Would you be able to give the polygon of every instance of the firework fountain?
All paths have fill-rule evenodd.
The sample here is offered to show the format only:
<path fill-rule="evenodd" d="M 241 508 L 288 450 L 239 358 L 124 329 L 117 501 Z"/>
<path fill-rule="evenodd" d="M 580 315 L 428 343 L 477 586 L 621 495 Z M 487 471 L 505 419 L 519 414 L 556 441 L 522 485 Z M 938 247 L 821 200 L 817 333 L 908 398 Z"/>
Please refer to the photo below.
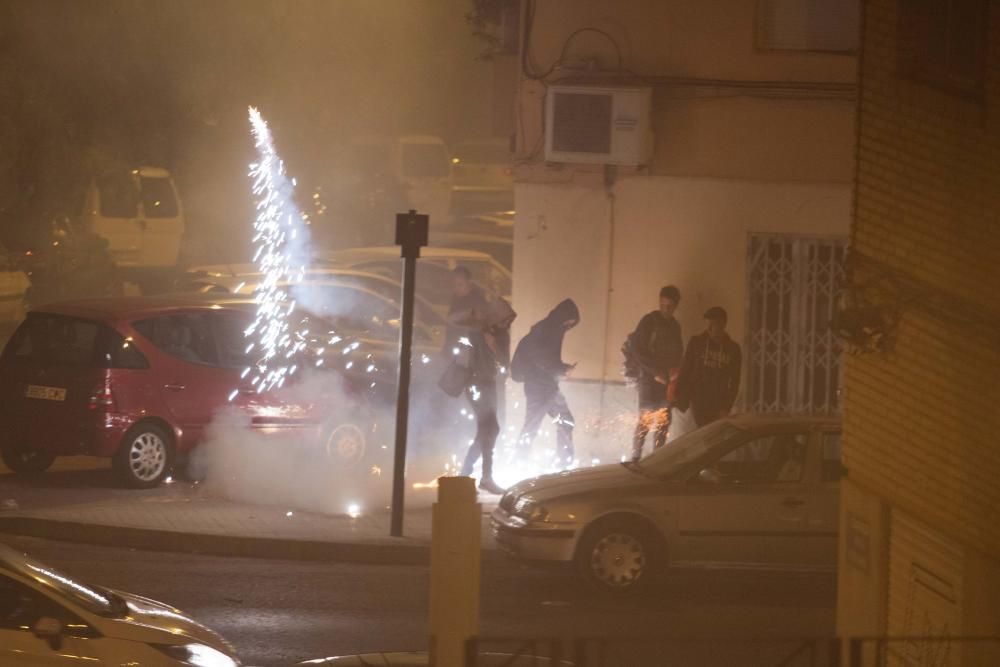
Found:
<path fill-rule="evenodd" d="M 304 337 L 307 332 L 295 330 L 292 324 L 296 303 L 287 286 L 301 281 L 307 264 L 308 231 L 303 217 L 292 201 L 294 182 L 286 176 L 283 164 L 275 150 L 269 127 L 257 109 L 250 106 L 249 116 L 259 160 L 249 167 L 256 207 L 253 260 L 263 278 L 254 293 L 257 308 L 255 320 L 245 333 L 248 340 L 247 353 L 256 351 L 257 362 L 243 371 L 243 377 L 250 376 L 251 385 L 259 392 L 265 392 L 283 385 L 287 378 L 296 372 L 295 355 L 305 347 Z"/>

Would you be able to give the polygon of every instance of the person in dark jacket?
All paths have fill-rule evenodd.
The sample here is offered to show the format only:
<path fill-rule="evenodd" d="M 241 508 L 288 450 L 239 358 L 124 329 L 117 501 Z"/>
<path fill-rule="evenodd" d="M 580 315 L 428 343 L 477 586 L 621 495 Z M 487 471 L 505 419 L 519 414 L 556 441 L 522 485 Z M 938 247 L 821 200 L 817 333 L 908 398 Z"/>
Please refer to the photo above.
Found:
<path fill-rule="evenodd" d="M 443 350 L 448 354 L 462 336 L 466 334 L 468 327 L 462 326 L 461 322 L 468 319 L 471 312 L 481 313 L 486 311 L 488 300 L 484 291 L 472 279 L 470 271 L 465 266 L 457 266 L 452 272 L 452 298 L 449 305 Z"/>
<path fill-rule="evenodd" d="M 545 318 L 534 325 L 529 332 L 518 344 L 511 367 L 512 379 L 524 383 L 526 406 L 525 420 L 518 442 L 518 451 L 523 454 L 529 450 L 546 415 L 553 418 L 557 426 L 557 458 L 560 466 L 567 466 L 572 462 L 574 454 L 572 435 L 575 421 L 559 385 L 560 379 L 568 374 L 576 365 L 562 362 L 562 344 L 565 333 L 579 323 L 580 317 L 578 306 L 570 299 L 564 299 Z"/>
<path fill-rule="evenodd" d="M 729 414 L 739 390 L 742 360 L 741 347 L 726 334 L 727 314 L 723 308 L 716 306 L 707 310 L 704 316 L 708 325 L 704 332 L 691 338 L 688 344 L 677 387 L 676 405 L 678 409 L 686 412 L 690 406 L 696 424 L 700 427 Z"/>
<path fill-rule="evenodd" d="M 497 415 L 497 375 L 506 354 L 502 344 L 505 338 L 509 340 L 509 328 L 516 315 L 504 299 L 496 299 L 487 304 L 484 310 L 472 311 L 470 319 L 462 322 L 469 327 L 467 334 L 459 344 L 468 348 L 470 373 L 470 381 L 465 393 L 476 421 L 476 434 L 464 460 L 460 475 L 471 476 L 476 461 L 482 456 L 482 472 L 478 488 L 489 493 L 502 494 L 505 490 L 497 484 L 493 478 L 494 449 L 499 430 Z"/>
<path fill-rule="evenodd" d="M 683 344 L 680 325 L 673 316 L 681 297 L 679 289 L 672 284 L 659 290 L 659 309 L 646 314 L 639 322 L 633 335 L 635 358 L 640 370 L 637 381 L 638 393 L 639 417 L 634 436 L 632 459 L 637 460 L 641 457 L 646 438 L 650 430 L 654 430 L 654 449 L 665 444 L 670 422 L 670 404 L 668 400 L 668 390 L 672 376 L 676 376 L 682 363 L 683 355 Z"/>

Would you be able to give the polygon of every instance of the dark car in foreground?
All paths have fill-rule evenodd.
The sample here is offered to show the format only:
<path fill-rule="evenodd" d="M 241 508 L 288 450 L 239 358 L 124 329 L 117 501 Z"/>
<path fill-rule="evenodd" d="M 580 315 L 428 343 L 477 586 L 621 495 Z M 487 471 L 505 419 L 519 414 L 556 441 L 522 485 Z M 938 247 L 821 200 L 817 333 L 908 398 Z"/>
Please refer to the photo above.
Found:
<path fill-rule="evenodd" d="M 509 489 L 492 515 L 492 528 L 499 545 L 512 556 L 527 560 L 573 562 L 584 577 L 600 589 L 623 593 L 642 589 L 660 569 L 670 566 L 708 566 L 795 569 L 832 569 L 836 566 L 839 482 L 843 469 L 840 462 L 840 422 L 830 417 L 745 416 L 724 419 L 682 436 L 638 461 L 573 470 L 526 480 Z"/>
<path fill-rule="evenodd" d="M 224 410 L 235 416 L 239 425 L 261 434 L 293 434 L 296 442 L 310 443 L 331 465 L 359 466 L 366 461 L 375 421 L 371 399 L 380 384 L 392 383 L 394 359 L 379 338 L 379 331 L 397 331 L 380 316 L 355 313 L 351 332 L 340 330 L 325 320 L 306 313 L 300 314 L 305 346 L 301 354 L 290 362 L 313 370 L 296 374 L 281 388 L 266 392 L 257 392 L 247 371 L 254 362 L 245 333 L 256 315 L 252 298 L 215 295 L 174 296 L 95 299 L 53 304 L 30 312 L 0 355 L 0 453 L 9 468 L 24 475 L 46 470 L 57 456 L 87 454 L 112 459 L 116 475 L 127 487 L 154 487 L 167 476 L 178 457 L 183 457 L 204 439 L 209 428 Z"/>

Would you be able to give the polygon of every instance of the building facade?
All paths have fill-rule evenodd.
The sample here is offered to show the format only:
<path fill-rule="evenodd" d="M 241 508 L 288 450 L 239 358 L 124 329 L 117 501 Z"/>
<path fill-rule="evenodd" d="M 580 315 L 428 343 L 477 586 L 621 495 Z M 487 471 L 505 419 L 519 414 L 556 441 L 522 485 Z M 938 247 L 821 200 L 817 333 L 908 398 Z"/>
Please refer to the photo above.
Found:
<path fill-rule="evenodd" d="M 1000 636 L 1000 443 L 996 435 L 1000 422 L 1000 166 L 1000 3 L 995 0 L 867 0 L 864 4 L 855 214 L 851 240 L 849 311 L 853 316 L 859 354 L 847 356 L 844 401 L 844 459 L 848 472 L 842 488 L 842 527 L 837 630 L 844 636 Z M 1000 665 L 1000 643 L 896 641 L 888 644 L 889 664 L 938 665 Z"/>
<path fill-rule="evenodd" d="M 834 307 L 850 225 L 855 128 L 857 3 L 839 0 L 788 3 L 777 0 L 722 0 L 704 4 L 683 0 L 540 0 L 523 2 L 514 126 L 517 134 L 514 305 L 519 314 L 514 333 L 516 339 L 563 298 L 572 297 L 581 309 L 581 324 L 566 336 L 564 358 L 579 363 L 566 391 L 576 414 L 580 457 L 616 457 L 626 451 L 636 397 L 622 384 L 620 346 L 642 315 L 657 307 L 660 286 L 676 283 L 683 295 L 678 314 L 685 340 L 704 329 L 703 312 L 716 304 L 728 310 L 730 335 L 744 347 L 745 368 L 741 406 L 756 410 L 837 411 L 840 375 L 837 347 L 826 326 Z M 651 139 L 641 162 L 613 164 L 546 158 L 548 97 L 563 87 L 648 90 Z"/>

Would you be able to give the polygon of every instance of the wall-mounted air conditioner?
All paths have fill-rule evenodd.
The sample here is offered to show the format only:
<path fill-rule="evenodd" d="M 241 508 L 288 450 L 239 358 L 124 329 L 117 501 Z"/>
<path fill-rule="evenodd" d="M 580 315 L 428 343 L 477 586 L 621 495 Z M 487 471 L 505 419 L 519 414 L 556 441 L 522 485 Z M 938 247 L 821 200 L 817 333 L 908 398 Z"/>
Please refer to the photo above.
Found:
<path fill-rule="evenodd" d="M 606 164 L 633 166 L 647 164 L 652 154 L 652 133 L 650 125 L 651 92 L 649 88 L 574 86 L 553 85 L 548 88 L 546 102 L 545 160 L 552 162 Z"/>

